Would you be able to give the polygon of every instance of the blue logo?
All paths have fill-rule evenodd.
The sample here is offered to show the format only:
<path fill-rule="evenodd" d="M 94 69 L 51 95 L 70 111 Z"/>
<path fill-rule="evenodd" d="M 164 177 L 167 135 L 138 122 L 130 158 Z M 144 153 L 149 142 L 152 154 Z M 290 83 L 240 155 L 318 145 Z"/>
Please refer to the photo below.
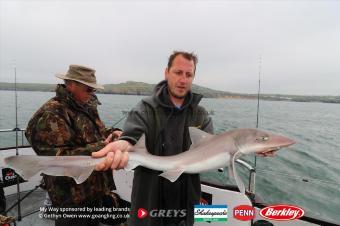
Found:
<path fill-rule="evenodd" d="M 228 219 L 228 209 L 227 205 L 195 205 L 194 208 L 194 218 L 195 222 L 208 222 L 206 221 L 215 222 L 226 222 Z"/>

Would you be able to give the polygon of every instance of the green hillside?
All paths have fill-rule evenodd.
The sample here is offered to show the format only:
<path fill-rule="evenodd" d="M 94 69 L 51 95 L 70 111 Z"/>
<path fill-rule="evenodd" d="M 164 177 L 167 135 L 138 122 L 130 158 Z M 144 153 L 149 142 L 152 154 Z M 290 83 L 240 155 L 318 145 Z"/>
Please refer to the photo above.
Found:
<path fill-rule="evenodd" d="M 128 82 L 117 84 L 108 84 L 103 86 L 105 87 L 104 91 L 100 91 L 100 92 L 105 93 L 124 94 L 131 95 L 151 95 L 156 84 L 150 84 L 141 82 L 127 81 Z M 203 95 L 208 98 L 212 98 L 223 97 L 230 94 L 229 92 L 219 91 L 200 86 L 196 85 L 193 85 L 193 92 L 199 93 Z"/>
<path fill-rule="evenodd" d="M 55 84 L 49 84 L 31 83 L 17 83 L 17 90 L 22 91 L 40 91 L 47 92 L 54 91 L 56 86 Z M 14 83 L 6 83 L 0 82 L 0 90 L 14 90 L 15 88 L 15 87 Z"/>
<path fill-rule="evenodd" d="M 104 85 L 105 89 L 103 91 L 99 90 L 98 93 L 111 94 L 134 95 L 151 95 L 156 84 L 150 84 L 142 82 L 128 81 L 124 83 L 114 84 L 108 84 Z M 260 98 L 264 100 L 281 101 L 309 102 L 337 103 L 340 103 L 340 96 L 314 96 L 292 95 L 270 94 L 261 94 Z M 199 93 L 208 98 L 221 98 L 244 99 L 256 99 L 258 95 L 254 94 L 241 94 L 215 90 L 201 86 L 193 85 L 193 92 Z M 17 90 L 22 91 L 37 91 L 54 92 L 56 85 L 54 84 L 25 83 L 17 83 Z M 14 83 L 0 83 L 0 90 L 14 90 Z"/>

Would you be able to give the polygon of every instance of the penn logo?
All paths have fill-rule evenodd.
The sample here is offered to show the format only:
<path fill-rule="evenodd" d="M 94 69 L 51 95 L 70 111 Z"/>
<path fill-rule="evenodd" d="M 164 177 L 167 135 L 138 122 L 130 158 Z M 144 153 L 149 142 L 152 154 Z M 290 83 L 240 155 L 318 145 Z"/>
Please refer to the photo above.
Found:
<path fill-rule="evenodd" d="M 255 218 L 255 208 L 251 206 L 247 205 L 239 205 L 233 209 L 233 214 L 234 218 L 243 221 L 247 221 Z"/>
<path fill-rule="evenodd" d="M 272 205 L 274 206 L 269 206 L 262 209 L 261 208 L 260 215 L 263 217 L 270 220 L 285 221 L 291 220 L 295 220 L 301 218 L 304 214 L 304 210 L 301 208 L 296 206 L 290 205 Z"/>
<path fill-rule="evenodd" d="M 137 214 L 138 214 L 138 218 L 142 219 L 148 216 L 148 211 L 143 208 L 139 208 Z"/>

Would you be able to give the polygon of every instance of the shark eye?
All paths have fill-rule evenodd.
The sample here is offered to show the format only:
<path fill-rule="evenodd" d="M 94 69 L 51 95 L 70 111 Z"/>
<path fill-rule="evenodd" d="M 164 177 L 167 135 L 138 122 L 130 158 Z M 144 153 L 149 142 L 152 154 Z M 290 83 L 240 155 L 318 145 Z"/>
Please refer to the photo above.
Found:
<path fill-rule="evenodd" d="M 262 136 L 256 140 L 260 141 L 266 141 L 270 138 L 267 136 Z"/>

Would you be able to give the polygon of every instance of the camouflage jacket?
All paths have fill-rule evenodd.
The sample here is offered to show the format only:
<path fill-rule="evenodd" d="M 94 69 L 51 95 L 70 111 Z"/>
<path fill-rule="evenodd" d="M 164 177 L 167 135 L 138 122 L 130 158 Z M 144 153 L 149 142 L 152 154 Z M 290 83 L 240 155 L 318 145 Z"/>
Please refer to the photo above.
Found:
<path fill-rule="evenodd" d="M 25 135 L 35 151 L 39 155 L 51 156 L 70 155 L 91 155 L 92 152 L 97 151 L 105 146 L 104 141 L 111 131 L 106 129 L 99 117 L 97 109 L 98 101 L 95 95 L 88 104 L 82 105 L 75 101 L 71 93 L 67 91 L 64 85 L 58 85 L 56 89 L 56 96 L 45 103 L 33 116 L 29 122 Z M 88 179 L 84 183 L 77 185 L 72 178 L 64 177 L 57 177 L 44 175 L 44 181 L 53 205 L 57 207 L 65 207 L 91 205 L 90 203 L 98 202 L 104 195 L 114 188 L 112 172 L 113 171 L 109 170 L 104 172 L 98 172 L 94 171 Z"/>

